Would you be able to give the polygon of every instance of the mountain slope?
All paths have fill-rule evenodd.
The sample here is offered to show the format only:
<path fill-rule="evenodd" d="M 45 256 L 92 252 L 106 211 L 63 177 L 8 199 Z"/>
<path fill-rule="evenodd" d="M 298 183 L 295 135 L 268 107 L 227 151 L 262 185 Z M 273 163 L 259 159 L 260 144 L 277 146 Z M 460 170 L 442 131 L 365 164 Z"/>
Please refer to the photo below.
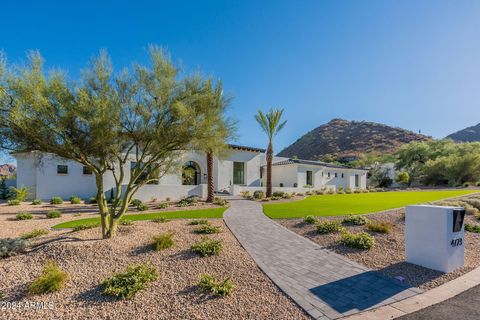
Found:
<path fill-rule="evenodd" d="M 394 153 L 401 145 L 414 141 L 423 141 L 431 139 L 423 135 L 406 130 L 372 122 L 360 121 L 349 121 L 341 119 L 334 119 L 329 122 L 318 127 L 309 132 L 299 139 L 294 143 L 280 152 L 278 156 L 291 157 L 296 156 L 302 159 L 318 160 L 327 155 L 333 155 L 338 158 L 347 157 L 354 157 L 360 154 L 372 152 L 383 153 Z"/>
<path fill-rule="evenodd" d="M 480 122 L 479 124 L 460 130 L 447 136 L 446 138 L 451 139 L 458 142 L 467 142 L 480 141 Z"/>

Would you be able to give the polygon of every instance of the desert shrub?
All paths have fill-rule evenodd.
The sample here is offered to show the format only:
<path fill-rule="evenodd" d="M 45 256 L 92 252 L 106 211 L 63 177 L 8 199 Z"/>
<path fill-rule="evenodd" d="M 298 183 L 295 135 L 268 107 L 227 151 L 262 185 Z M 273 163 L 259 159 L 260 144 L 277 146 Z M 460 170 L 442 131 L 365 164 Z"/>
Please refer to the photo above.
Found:
<path fill-rule="evenodd" d="M 467 188 L 471 186 L 473 184 L 470 182 L 465 182 L 464 184 L 463 182 L 463 187 Z"/>
<path fill-rule="evenodd" d="M 302 187 L 304 188 L 311 188 L 314 186 L 307 184 Z"/>
<path fill-rule="evenodd" d="M 346 188 L 345 191 L 346 194 L 351 194 L 352 192 L 351 188 Z"/>
<path fill-rule="evenodd" d="M 71 204 L 79 204 L 81 203 L 81 199 L 79 197 L 75 196 L 71 196 L 70 200 Z"/>
<path fill-rule="evenodd" d="M 342 223 L 346 224 L 357 225 L 365 225 L 368 221 L 368 219 L 363 216 L 359 215 L 349 215 L 343 219 L 342 222 Z"/>
<path fill-rule="evenodd" d="M 205 257 L 215 255 L 217 255 L 222 251 L 223 247 L 221 240 L 216 240 L 210 239 L 205 237 L 199 242 L 191 246 L 191 251 L 200 255 L 201 256 Z"/>
<path fill-rule="evenodd" d="M 172 201 L 171 200 L 171 198 L 170 197 L 166 197 L 165 201 L 168 202 Z"/>
<path fill-rule="evenodd" d="M 353 193 L 357 194 L 362 193 L 362 190 L 358 188 L 357 188 L 353 190 Z"/>
<path fill-rule="evenodd" d="M 261 199 L 265 197 L 265 193 L 264 192 L 260 190 L 256 190 L 253 194 L 254 199 Z"/>
<path fill-rule="evenodd" d="M 205 274 L 200 277 L 199 287 L 202 291 L 207 292 L 215 296 L 226 296 L 230 295 L 234 288 L 235 287 L 233 283 L 229 278 L 225 278 L 223 281 L 219 281 L 212 275 Z"/>
<path fill-rule="evenodd" d="M 169 207 L 170 205 L 168 203 L 164 202 L 159 204 L 155 207 L 158 209 L 165 209 Z"/>
<path fill-rule="evenodd" d="M 343 192 L 344 191 L 344 187 L 343 186 L 339 186 L 337 192 Z"/>
<path fill-rule="evenodd" d="M 467 203 L 477 209 L 480 210 L 480 201 L 479 199 L 467 198 L 462 200 Z"/>
<path fill-rule="evenodd" d="M 199 227 L 200 228 L 195 229 L 195 233 L 204 234 L 211 234 L 218 233 L 222 232 L 222 231 L 221 227 L 209 224 L 204 224 Z"/>
<path fill-rule="evenodd" d="M 228 205 L 228 201 L 224 199 L 217 197 L 215 197 L 213 203 L 216 205 L 220 206 L 224 206 Z"/>
<path fill-rule="evenodd" d="M 208 225 L 209 223 L 209 221 L 205 219 L 201 219 L 197 220 L 193 220 L 188 224 L 193 225 Z"/>
<path fill-rule="evenodd" d="M 20 201 L 18 200 L 8 200 L 7 204 L 10 206 L 15 206 L 20 205 Z"/>
<path fill-rule="evenodd" d="M 0 239 L 0 258 L 4 258 L 16 255 L 22 253 L 26 252 L 26 248 L 31 244 L 26 239 L 18 238 L 8 238 L 6 239 Z"/>
<path fill-rule="evenodd" d="M 344 245 L 348 247 L 360 249 L 369 249 L 373 247 L 375 243 L 375 238 L 367 233 L 363 232 L 361 233 L 355 234 L 348 232 L 344 232 L 342 235 L 341 239 L 341 243 Z"/>
<path fill-rule="evenodd" d="M 243 191 L 240 193 L 243 198 L 247 198 L 247 199 L 251 197 L 250 191 L 246 190 L 248 191 Z"/>
<path fill-rule="evenodd" d="M 122 217 L 119 221 L 119 224 L 122 226 L 130 226 L 134 225 L 134 222 L 131 220 L 123 218 Z"/>
<path fill-rule="evenodd" d="M 326 193 L 326 194 L 331 195 L 335 194 L 336 193 L 334 189 L 331 188 L 327 190 Z"/>
<path fill-rule="evenodd" d="M 46 215 L 49 219 L 57 218 L 61 217 L 61 212 L 57 210 L 50 210 L 52 211 L 48 211 Z"/>
<path fill-rule="evenodd" d="M 45 266 L 41 276 L 39 277 L 29 285 L 28 290 L 29 294 L 42 294 L 54 292 L 58 291 L 64 287 L 67 279 L 67 273 L 60 269 L 56 263 L 52 261 L 48 261 Z"/>
<path fill-rule="evenodd" d="M 336 221 L 321 221 L 323 222 L 319 222 L 316 227 L 318 233 L 320 233 L 324 234 L 338 232 L 343 230 L 342 226 L 341 226 L 340 222 Z"/>
<path fill-rule="evenodd" d="M 293 196 L 292 195 L 286 192 L 285 192 L 283 196 L 281 197 L 284 199 L 289 199 Z"/>
<path fill-rule="evenodd" d="M 132 200 L 131 200 L 130 204 L 132 205 L 130 206 L 137 207 L 142 204 L 144 203 L 140 200 L 138 199 L 134 199 Z"/>
<path fill-rule="evenodd" d="M 392 223 L 385 221 L 381 221 L 377 222 L 371 221 L 367 226 L 368 230 L 379 233 L 390 233 L 393 227 Z"/>
<path fill-rule="evenodd" d="M 309 195 L 313 195 L 313 192 L 311 191 L 306 191 L 305 194 L 311 196 Z"/>
<path fill-rule="evenodd" d="M 178 201 L 177 206 L 178 207 L 184 207 L 196 205 L 194 204 L 197 203 L 192 200 L 195 198 L 185 198 Z"/>
<path fill-rule="evenodd" d="M 100 226 L 100 223 L 86 223 L 84 224 L 78 225 L 73 228 L 73 231 L 78 231 L 90 229 L 95 228 Z"/>
<path fill-rule="evenodd" d="M 132 265 L 127 268 L 126 272 L 122 273 L 118 273 L 107 279 L 102 282 L 103 290 L 103 294 L 120 298 L 130 299 L 138 292 L 146 287 L 148 283 L 157 280 L 158 276 L 156 270 L 148 264 L 141 264 L 139 265 Z"/>
<path fill-rule="evenodd" d="M 267 202 L 271 200 L 271 198 L 263 198 L 261 199 L 260 200 L 260 201 L 265 202 Z"/>
<path fill-rule="evenodd" d="M 173 238 L 174 234 L 173 232 L 166 232 L 168 233 L 163 233 L 153 237 L 153 241 L 152 245 L 156 251 L 160 251 L 174 246 L 174 242 Z"/>
<path fill-rule="evenodd" d="M 296 193 L 297 196 L 303 197 L 305 195 L 302 193 Z"/>
<path fill-rule="evenodd" d="M 25 201 L 29 194 L 29 190 L 28 187 L 19 187 L 21 188 L 10 187 L 9 190 L 8 198 L 12 200 L 17 200 L 20 202 Z"/>
<path fill-rule="evenodd" d="M 315 193 L 317 195 L 324 195 L 325 193 L 325 191 L 323 190 L 316 190 Z"/>
<path fill-rule="evenodd" d="M 30 239 L 40 237 L 40 236 L 48 234 L 50 232 L 46 229 L 33 229 L 32 231 L 22 234 L 21 237 L 23 239 Z"/>
<path fill-rule="evenodd" d="M 280 197 L 280 198 L 284 196 L 285 192 L 281 191 L 276 191 L 272 193 L 272 196 L 275 197 Z"/>
<path fill-rule="evenodd" d="M 480 225 L 477 225 L 465 224 L 465 231 L 476 233 L 480 233 Z"/>
<path fill-rule="evenodd" d="M 41 205 L 42 203 L 43 202 L 39 199 L 34 199 L 31 204 L 34 205 Z"/>
<path fill-rule="evenodd" d="M 24 213 L 20 213 L 16 214 L 16 220 L 28 220 L 33 218 L 33 217 L 31 213 L 26 212 Z"/>
<path fill-rule="evenodd" d="M 90 197 L 90 199 L 89 197 L 87 201 L 88 203 L 89 204 L 96 204 L 97 202 L 97 198 L 95 197 Z"/>
<path fill-rule="evenodd" d="M 137 210 L 140 211 L 144 211 L 148 210 L 148 206 L 146 204 L 142 203 L 137 206 L 136 207 Z"/>
<path fill-rule="evenodd" d="M 279 200 L 283 198 L 277 196 L 273 196 L 269 199 L 272 200 Z"/>
<path fill-rule="evenodd" d="M 51 198 L 50 203 L 50 204 L 57 205 L 61 204 L 63 203 L 63 199 L 61 197 L 55 196 Z"/>
<path fill-rule="evenodd" d="M 156 218 L 152 220 L 153 222 L 158 223 L 164 223 L 170 221 L 167 217 L 163 216 Z"/>
<path fill-rule="evenodd" d="M 310 224 L 314 224 L 317 223 L 317 218 L 315 216 L 309 215 L 305 217 L 304 217 L 303 221 L 306 223 Z"/>

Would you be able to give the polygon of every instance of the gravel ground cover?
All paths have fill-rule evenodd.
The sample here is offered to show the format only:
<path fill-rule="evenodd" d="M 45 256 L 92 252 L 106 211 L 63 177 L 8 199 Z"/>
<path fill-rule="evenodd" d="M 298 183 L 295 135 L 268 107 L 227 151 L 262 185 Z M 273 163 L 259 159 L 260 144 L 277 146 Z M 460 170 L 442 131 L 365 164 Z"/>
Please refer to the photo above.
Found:
<path fill-rule="evenodd" d="M 190 245 L 202 239 L 202 235 L 195 234 L 188 220 L 175 220 L 165 223 L 146 221 L 135 222 L 133 226 L 121 226 L 117 239 L 99 240 L 99 229 L 92 229 L 75 232 L 58 231 L 34 240 L 35 249 L 25 254 L 0 260 L 0 291 L 3 295 L 3 302 L 52 302 L 52 308 L 43 310 L 5 308 L 0 311 L 0 318 L 7 319 L 194 319 L 308 319 L 301 309 L 280 291 L 257 266 L 221 220 L 211 220 L 212 224 L 222 227 L 223 232 L 208 237 L 223 240 L 223 252 L 218 256 L 202 258 L 190 252 Z M 116 300 L 102 295 L 99 283 L 116 272 L 123 272 L 128 265 L 149 262 L 158 270 L 159 278 L 131 300 Z M 67 285 L 62 291 L 38 296 L 29 296 L 26 291 L 28 286 L 41 272 L 46 260 L 54 260 L 68 275 Z M 230 277 L 236 286 L 232 295 L 224 298 L 213 298 L 200 292 L 197 287 L 200 276 L 206 273 L 212 274 L 220 278 Z M 156 234 L 173 230 L 175 243 L 173 248 L 158 252 L 151 249 L 151 238 Z M 15 221 L 9 228 L 28 223 L 30 231 L 46 218 L 37 220 Z M 19 230 L 13 232 L 5 231 L 6 220 L 1 220 L 0 237 L 24 232 Z"/>
<path fill-rule="evenodd" d="M 357 226 L 343 225 L 347 230 L 354 233 L 367 232 L 375 237 L 375 246 L 369 250 L 363 250 L 348 248 L 340 244 L 341 233 L 323 234 L 317 233 L 314 225 L 304 223 L 302 219 L 280 219 L 274 220 L 296 233 L 306 237 L 325 248 L 347 257 L 356 262 L 378 271 L 390 277 L 403 277 L 405 283 L 424 289 L 429 289 L 440 285 L 472 270 L 480 265 L 480 234 L 465 232 L 465 266 L 451 273 L 446 274 L 404 262 L 405 257 L 404 234 L 404 208 L 381 213 L 365 215 L 370 221 L 387 221 L 393 223 L 392 233 L 384 234 L 369 231 L 365 225 Z M 333 217 L 319 217 L 319 221 L 342 221 L 343 215 Z M 464 223 L 479 224 L 479 220 L 472 215 L 466 215 Z"/>

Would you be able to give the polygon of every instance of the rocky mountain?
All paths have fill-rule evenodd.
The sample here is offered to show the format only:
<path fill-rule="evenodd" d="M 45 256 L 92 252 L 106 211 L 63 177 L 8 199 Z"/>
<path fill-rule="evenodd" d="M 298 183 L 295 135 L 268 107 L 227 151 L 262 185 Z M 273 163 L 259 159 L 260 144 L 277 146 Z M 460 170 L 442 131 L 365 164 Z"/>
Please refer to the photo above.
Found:
<path fill-rule="evenodd" d="M 10 176 L 14 174 L 15 174 L 16 170 L 16 166 L 12 164 L 3 164 L 1 165 L 0 166 L 0 176 Z"/>
<path fill-rule="evenodd" d="M 363 121 L 349 121 L 342 119 L 335 119 L 314 129 L 303 136 L 291 145 L 280 152 L 278 156 L 291 157 L 296 156 L 301 159 L 318 160 L 324 159 L 328 155 L 341 159 L 351 160 L 355 158 L 360 154 L 373 152 L 382 153 L 393 153 L 402 145 L 414 141 L 422 141 L 429 140 L 429 137 L 406 130 L 378 123 Z"/>
<path fill-rule="evenodd" d="M 458 142 L 467 142 L 480 141 L 480 122 L 479 124 L 463 129 L 451 134 L 446 137 L 447 139 L 451 139 Z"/>

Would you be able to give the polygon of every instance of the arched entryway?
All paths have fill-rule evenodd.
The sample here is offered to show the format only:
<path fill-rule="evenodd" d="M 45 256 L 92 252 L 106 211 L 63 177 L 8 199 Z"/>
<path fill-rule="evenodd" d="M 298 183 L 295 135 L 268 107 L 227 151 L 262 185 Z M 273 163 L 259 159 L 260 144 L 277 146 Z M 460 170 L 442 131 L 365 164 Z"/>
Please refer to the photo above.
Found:
<path fill-rule="evenodd" d="M 200 167 L 196 162 L 192 161 L 188 161 L 183 165 L 182 172 L 182 184 L 185 185 L 197 185 L 201 183 L 201 172 Z"/>

